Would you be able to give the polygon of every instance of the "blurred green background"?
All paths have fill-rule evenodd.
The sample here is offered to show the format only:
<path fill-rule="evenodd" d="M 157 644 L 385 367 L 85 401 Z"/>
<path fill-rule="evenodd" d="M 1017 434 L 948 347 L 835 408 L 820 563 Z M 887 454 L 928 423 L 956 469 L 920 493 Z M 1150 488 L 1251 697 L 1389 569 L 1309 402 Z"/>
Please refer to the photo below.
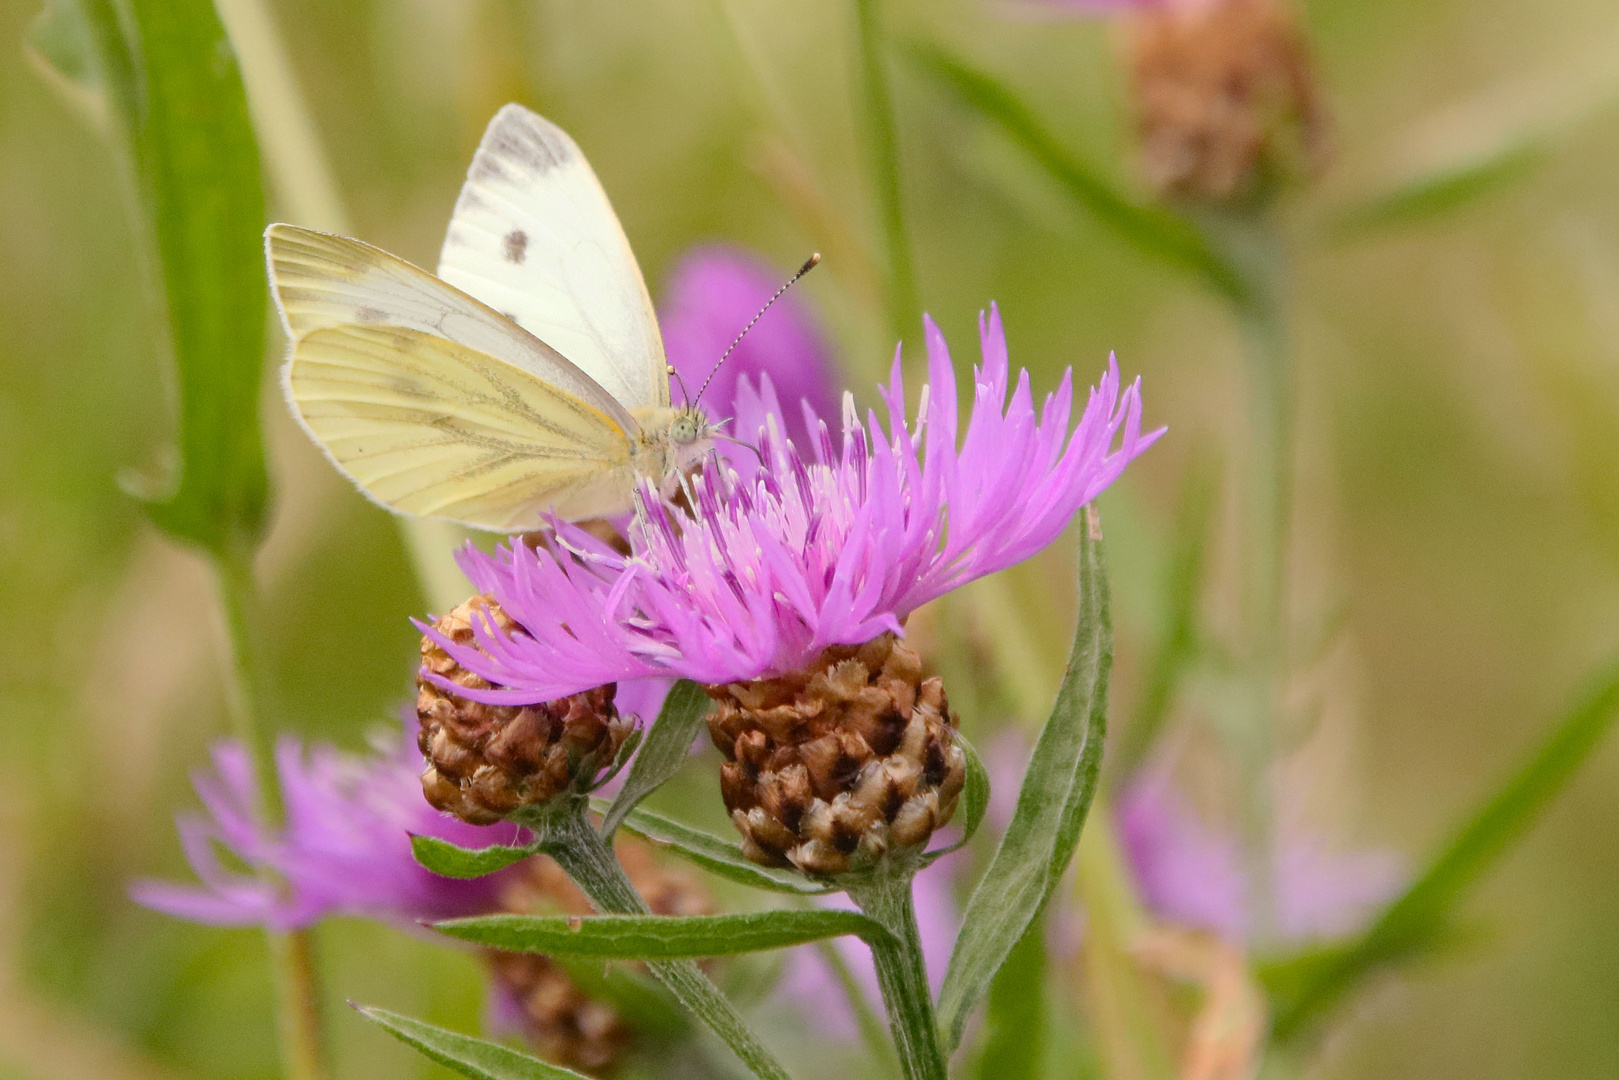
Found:
<path fill-rule="evenodd" d="M 1343 839 L 1422 857 L 1535 741 L 1594 667 L 1619 651 L 1619 107 L 1619 13 L 1602 0 L 1368 0 L 1310 5 L 1307 16 L 1336 123 L 1333 169 L 1290 203 L 1300 395 L 1292 618 L 1298 638 L 1328 642 L 1299 681 L 1299 712 L 1320 720 L 1296 771 L 1313 813 Z M 138 875 L 188 878 L 171 823 L 223 722 L 217 617 L 204 563 L 159 537 L 119 486 L 121 474 L 155 467 L 173 421 L 122 184 L 103 140 L 33 72 L 20 44 L 36 0 L 0 0 L 0 620 L 11 642 L 0 699 L 0 1078 L 254 1078 L 274 1075 L 274 1053 L 260 935 L 185 925 L 133 906 L 124 889 Z M 893 347 L 875 288 L 880 252 L 857 109 L 852 5 L 585 0 L 278 0 L 273 6 L 359 236 L 430 266 L 472 147 L 498 105 L 519 99 L 559 122 L 583 145 L 614 201 L 654 290 L 683 248 L 716 238 L 748 245 L 787 270 L 818 248 L 828 264 L 801 287 L 837 340 L 849 382 L 867 398 Z M 1088 382 L 1116 349 L 1125 372 L 1144 376 L 1148 419 L 1172 430 L 1106 501 L 1120 637 L 1119 716 L 1126 714 L 1160 610 L 1164 556 L 1184 472 L 1195 458 L 1241 459 L 1243 376 L 1228 312 L 1180 274 L 1159 267 L 1086 217 L 1003 139 L 897 60 L 903 182 L 924 301 L 968 362 L 978 308 L 1000 301 L 1015 361 L 1047 388 L 1070 363 Z M 1607 744 L 1468 904 L 1469 941 L 1446 956 L 1382 980 L 1341 1019 L 1311 1075 L 1326 1077 L 1616 1076 L 1619 1059 L 1619 746 Z M 265 396 L 277 492 L 275 529 L 262 557 L 283 727 L 359 749 L 409 693 L 416 637 L 406 618 L 426 610 L 392 519 L 355 495 L 293 427 L 268 385 Z M 895 37 L 944 43 L 1012 83 L 1070 146 L 1129 185 L 1130 139 L 1113 36 L 1105 24 L 1009 18 L 989 2 L 900 0 L 889 6 Z M 331 991 L 471 1030 L 480 1006 L 473 962 L 391 930 L 345 920 L 319 930 Z M 1545 139 L 1538 166 L 1442 217 L 1357 232 L 1333 228 L 1343 210 L 1424 170 L 1508 144 L 1527 131 Z M 441 1076 L 337 1006 L 331 1012 L 341 1077 Z M 1235 504 L 1227 495 L 1204 608 L 1216 630 L 1233 621 Z M 1054 686 L 1067 634 L 1058 604 L 1027 603 L 1034 666 Z M 1045 564 L 1013 576 L 1015 597 L 1044 590 Z M 1187 731 L 1201 724 L 1195 701 L 1177 715 Z"/>

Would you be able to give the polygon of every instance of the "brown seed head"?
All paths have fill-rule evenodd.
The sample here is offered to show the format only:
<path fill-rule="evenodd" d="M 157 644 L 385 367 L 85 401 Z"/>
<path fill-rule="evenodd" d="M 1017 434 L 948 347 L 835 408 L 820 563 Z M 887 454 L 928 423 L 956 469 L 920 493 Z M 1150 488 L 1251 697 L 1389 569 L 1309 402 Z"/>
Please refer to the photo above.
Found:
<path fill-rule="evenodd" d="M 549 702 L 524 706 L 496 706 L 474 702 L 448 692 L 424 676 L 429 671 L 469 689 L 489 689 L 492 684 L 457 664 L 433 639 L 424 637 L 421 647 L 423 675 L 418 677 L 419 747 L 428 764 L 422 776 L 424 795 L 433 806 L 475 824 L 492 824 L 527 806 L 541 805 L 565 791 L 590 789 L 612 762 L 635 723 L 619 716 L 613 702 L 615 687 L 610 685 Z M 479 596 L 468 600 L 435 623 L 437 632 L 459 645 L 474 646 L 473 619 L 485 620 L 508 634 L 520 628 L 490 598 Z"/>
<path fill-rule="evenodd" d="M 917 850 L 952 816 L 965 781 L 965 755 L 953 739 L 954 723 L 940 679 L 923 677 L 919 655 L 890 633 L 863 645 L 830 648 L 805 670 L 777 678 L 707 688 L 719 705 L 708 719 L 712 739 L 726 759 L 721 772 L 722 794 L 750 859 L 770 866 L 792 865 L 814 876 L 834 875 L 868 866 L 892 850 Z"/>
<path fill-rule="evenodd" d="M 537 1051 L 549 1061 L 599 1076 L 610 1071 L 631 1039 L 631 1029 L 609 1004 L 591 997 L 572 980 L 565 970 L 542 955 L 485 950 L 484 957 L 495 982 L 521 1012 L 523 1032 Z M 615 847 L 620 861 L 653 912 L 662 915 L 691 915 L 712 913 L 712 901 L 692 877 L 658 862 L 647 844 L 622 836 Z M 540 855 L 526 861 L 501 890 L 501 909 L 513 913 L 587 915 L 592 911 L 586 899 L 553 861 Z"/>
<path fill-rule="evenodd" d="M 1300 28 L 1281 0 L 1178 0 L 1149 8 L 1133 19 L 1131 62 L 1142 168 L 1147 182 L 1161 194 L 1200 203 L 1225 203 L 1252 194 L 1270 178 L 1323 165 L 1328 149 L 1326 115 Z"/>

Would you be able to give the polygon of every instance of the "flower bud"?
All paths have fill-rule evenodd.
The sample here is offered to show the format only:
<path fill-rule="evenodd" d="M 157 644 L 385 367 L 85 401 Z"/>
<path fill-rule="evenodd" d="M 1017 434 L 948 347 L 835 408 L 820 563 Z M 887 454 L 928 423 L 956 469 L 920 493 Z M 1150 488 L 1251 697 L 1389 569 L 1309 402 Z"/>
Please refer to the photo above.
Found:
<path fill-rule="evenodd" d="M 923 678 L 919 655 L 891 633 L 862 645 L 827 648 L 807 669 L 776 678 L 707 687 L 718 705 L 707 721 L 714 742 L 726 759 L 721 772 L 722 796 L 743 839 L 742 850 L 750 859 L 766 865 L 793 866 L 810 875 L 824 877 L 867 868 L 891 852 L 918 851 L 953 814 L 965 780 L 965 755 L 952 739 L 955 725 L 940 678 Z"/>
<path fill-rule="evenodd" d="M 1255 194 L 1287 172 L 1317 167 L 1328 150 L 1326 117 L 1300 28 L 1281 0 L 1178 0 L 1143 9 L 1133 20 L 1131 64 L 1142 168 L 1146 181 L 1162 195 L 1205 204 L 1225 203 Z"/>
<path fill-rule="evenodd" d="M 473 824 L 489 824 L 506 818 L 523 807 L 540 805 L 567 791 L 589 791 L 613 763 L 617 752 L 635 725 L 633 719 L 620 718 L 613 702 L 616 686 L 608 685 L 537 705 L 499 706 L 471 701 L 451 693 L 425 677 L 430 672 L 467 689 L 490 689 L 492 684 L 462 667 L 429 636 L 421 644 L 423 674 L 418 677 L 418 745 L 428 765 L 421 777 L 424 795 L 433 806 Z M 475 647 L 473 619 L 486 619 L 506 635 L 521 628 L 491 600 L 481 596 L 471 598 L 435 623 L 436 632 L 460 646 Z"/>
<path fill-rule="evenodd" d="M 546 1060 L 589 1073 L 604 1074 L 613 1068 L 632 1039 L 632 1030 L 610 1004 L 590 996 L 572 980 L 565 970 L 543 955 L 486 950 L 483 954 L 499 993 L 516 1008 L 522 1034 Z M 683 916 L 712 913 L 713 903 L 693 877 L 659 863 L 646 843 L 621 836 L 615 850 L 633 884 L 655 914 Z M 519 914 L 590 915 L 590 903 L 551 859 L 541 856 L 526 860 L 501 889 L 501 910 Z"/>

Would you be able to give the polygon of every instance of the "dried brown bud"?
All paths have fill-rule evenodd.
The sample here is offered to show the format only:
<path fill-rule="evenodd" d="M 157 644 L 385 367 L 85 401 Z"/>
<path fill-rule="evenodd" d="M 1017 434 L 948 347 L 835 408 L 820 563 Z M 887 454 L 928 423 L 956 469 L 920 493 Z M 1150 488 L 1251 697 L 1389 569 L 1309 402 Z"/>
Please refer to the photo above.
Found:
<path fill-rule="evenodd" d="M 520 1011 L 524 1035 L 541 1055 L 552 1062 L 593 1074 L 610 1072 L 631 1039 L 631 1029 L 609 1004 L 591 997 L 574 982 L 565 970 L 542 955 L 485 950 L 484 957 L 500 989 Z M 647 844 L 621 836 L 615 849 L 631 880 L 654 913 L 662 915 L 695 915 L 713 912 L 711 900 L 692 877 L 658 862 Z M 521 871 L 501 888 L 501 908 L 510 913 L 588 915 L 591 905 L 553 861 L 540 855 L 523 862 Z"/>
<path fill-rule="evenodd" d="M 777 678 L 707 688 L 720 705 L 708 718 L 712 739 L 726 759 L 721 774 L 723 800 L 743 838 L 742 849 L 750 859 L 768 865 L 793 865 L 814 876 L 836 875 L 870 865 L 893 849 L 919 850 L 954 813 L 965 779 L 965 755 L 953 738 L 954 723 L 940 679 L 923 677 L 919 655 L 890 633 L 863 645 L 829 648 L 806 670 Z"/>
<path fill-rule="evenodd" d="M 419 747 L 428 764 L 422 776 L 424 794 L 431 805 L 476 825 L 496 822 L 527 806 L 541 805 L 567 790 L 588 790 L 611 764 L 635 723 L 619 717 L 613 702 L 616 687 L 609 685 L 550 702 L 525 706 L 500 706 L 477 703 L 450 693 L 422 675 L 418 677 Z M 518 625 L 487 597 L 473 597 L 436 622 L 435 630 L 458 645 L 475 646 L 473 620 L 486 618 L 508 634 Z M 421 647 L 423 669 L 470 689 L 490 689 L 492 684 L 462 667 L 430 638 L 424 637 Z"/>
<path fill-rule="evenodd" d="M 1281 0 L 1179 0 L 1147 8 L 1134 19 L 1131 60 L 1142 167 L 1146 181 L 1162 194 L 1202 203 L 1225 203 L 1254 193 L 1271 177 L 1321 165 L 1327 153 L 1327 121 L 1302 32 Z"/>

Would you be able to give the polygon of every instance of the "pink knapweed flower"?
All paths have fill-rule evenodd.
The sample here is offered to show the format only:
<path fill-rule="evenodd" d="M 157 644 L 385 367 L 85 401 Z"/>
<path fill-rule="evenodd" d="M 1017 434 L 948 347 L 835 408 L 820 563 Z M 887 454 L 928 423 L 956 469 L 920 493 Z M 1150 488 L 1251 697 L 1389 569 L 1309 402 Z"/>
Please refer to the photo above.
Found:
<path fill-rule="evenodd" d="M 741 249 L 723 245 L 707 245 L 684 254 L 671 273 L 659 309 L 659 320 L 668 361 L 676 370 L 685 389 L 695 396 L 712 372 L 713 376 L 701 398 L 710 416 L 734 419 L 742 381 L 768 377 L 786 408 L 785 434 L 796 446 L 809 447 L 811 439 L 798 403 L 806 401 L 818 416 L 835 412 L 840 383 L 829 345 L 806 306 L 794 292 L 785 293 L 741 340 L 724 364 L 715 371 L 715 365 L 742 330 L 779 289 L 786 276 L 768 269 L 760 259 Z M 719 448 L 729 456 L 735 452 L 724 442 Z"/>
<path fill-rule="evenodd" d="M 816 435 L 807 455 L 782 436 L 781 412 L 768 378 L 757 394 L 745 383 L 738 395 L 739 432 L 758 432 L 759 463 L 747 468 L 718 463 L 690 484 L 688 513 L 644 487 L 627 557 L 560 521 L 553 542 L 536 548 L 518 542 L 486 555 L 468 547 L 460 560 L 471 581 L 523 627 L 509 636 L 486 624 L 476 628 L 476 647 L 460 647 L 423 627 L 460 664 L 499 687 L 484 691 L 445 687 L 474 700 L 510 704 L 549 700 L 622 679 L 675 676 L 718 685 L 800 670 L 829 646 L 865 643 L 885 632 L 900 633 L 908 613 L 951 590 L 1027 558 L 1056 538 L 1081 506 L 1093 499 L 1163 432 L 1142 433 L 1139 382 L 1125 389 L 1113 362 L 1072 429 L 1072 372 L 1036 411 L 1026 371 L 1012 388 L 1000 315 L 993 309 L 980 323 L 983 366 L 975 371 L 971 417 L 958 440 L 957 383 L 943 336 L 930 320 L 926 325 L 929 374 L 914 427 L 906 425 L 904 385 L 897 353 L 888 387 L 882 390 L 887 426 L 872 412 L 864 423 L 846 395 L 840 450 L 819 418 L 805 406 L 806 427 Z"/>
<path fill-rule="evenodd" d="M 467 881 L 442 878 L 421 867 L 413 857 L 409 834 L 429 835 L 471 848 L 518 841 L 518 830 L 512 825 L 470 826 L 432 809 L 423 799 L 419 777 L 423 762 L 410 739 L 389 753 L 369 757 L 347 754 L 325 745 L 305 749 L 294 737 L 280 740 L 275 753 L 286 819 L 280 828 L 269 832 L 255 820 L 256 782 L 247 754 L 238 742 L 223 740 L 213 750 L 215 772 L 193 778 L 208 815 L 180 817 L 178 824 L 183 849 L 202 886 L 143 881 L 131 888 L 132 898 L 143 905 L 183 919 L 219 925 L 262 925 L 281 931 L 309 926 L 330 915 L 355 915 L 408 924 L 496 910 L 500 875 Z M 279 882 L 229 869 L 219 859 L 222 847 L 248 867 L 271 870 Z"/>

